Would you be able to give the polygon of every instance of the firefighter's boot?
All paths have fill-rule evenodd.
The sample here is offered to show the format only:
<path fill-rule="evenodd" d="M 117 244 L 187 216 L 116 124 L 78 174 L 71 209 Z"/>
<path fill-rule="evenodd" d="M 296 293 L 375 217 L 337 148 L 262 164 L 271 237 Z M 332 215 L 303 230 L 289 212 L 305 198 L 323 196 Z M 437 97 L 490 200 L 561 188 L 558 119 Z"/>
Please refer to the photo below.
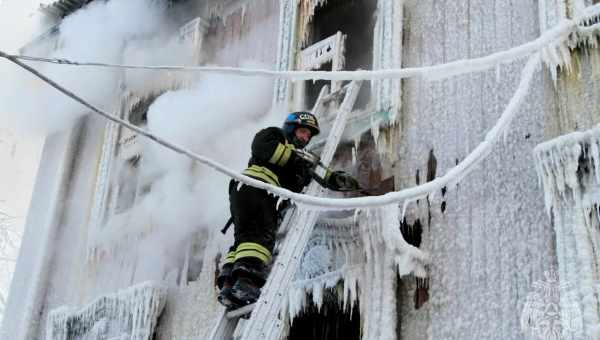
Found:
<path fill-rule="evenodd" d="M 266 267 L 261 261 L 255 261 L 245 258 L 245 259 L 236 261 L 233 268 L 232 274 L 236 281 L 231 290 L 231 295 L 235 301 L 238 301 L 245 305 L 253 303 L 257 301 L 260 295 L 260 288 L 264 285 L 267 276 Z"/>
<path fill-rule="evenodd" d="M 236 282 L 231 289 L 231 296 L 233 301 L 239 301 L 242 305 L 246 305 L 254 303 L 257 301 L 260 295 L 260 289 L 256 283 L 252 279 L 245 277 L 239 277 Z"/>
<path fill-rule="evenodd" d="M 217 297 L 218 301 L 224 306 L 228 308 L 234 308 L 239 305 L 240 305 L 240 301 L 235 300 L 235 299 L 232 295 L 232 288 L 234 284 L 234 280 L 232 274 L 233 267 L 233 263 L 227 263 L 223 265 L 223 266 L 217 278 L 217 285 L 220 291 Z"/>

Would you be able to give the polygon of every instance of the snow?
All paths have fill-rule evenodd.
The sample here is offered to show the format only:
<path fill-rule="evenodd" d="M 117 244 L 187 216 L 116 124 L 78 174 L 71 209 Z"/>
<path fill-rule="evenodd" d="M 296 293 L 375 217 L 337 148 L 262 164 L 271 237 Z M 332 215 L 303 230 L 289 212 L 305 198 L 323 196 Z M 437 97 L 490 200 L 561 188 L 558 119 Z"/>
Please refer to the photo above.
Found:
<path fill-rule="evenodd" d="M 58 308 L 50 312 L 47 325 L 46 340 L 63 340 L 76 338 L 80 339 L 104 339 L 109 338 L 149 340 L 153 338 L 154 330 L 159 316 L 166 303 L 167 289 L 162 285 L 152 282 L 145 282 L 111 294 L 100 297 L 81 309 L 65 307 Z"/>

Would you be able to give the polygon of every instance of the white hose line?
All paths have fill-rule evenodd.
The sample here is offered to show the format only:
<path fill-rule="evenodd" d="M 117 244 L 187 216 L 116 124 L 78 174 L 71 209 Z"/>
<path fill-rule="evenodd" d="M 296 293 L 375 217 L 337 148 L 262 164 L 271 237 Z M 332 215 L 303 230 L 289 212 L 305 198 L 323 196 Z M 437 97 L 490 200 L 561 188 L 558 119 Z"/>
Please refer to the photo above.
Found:
<path fill-rule="evenodd" d="M 456 182 L 470 172 L 475 165 L 486 157 L 495 143 L 506 129 L 514 117 L 519 106 L 528 92 L 530 83 L 534 73 L 541 60 L 539 53 L 532 55 L 522 71 L 520 83 L 515 93 L 496 124 L 488 133 L 485 138 L 465 159 L 443 176 L 424 184 L 411 188 L 378 196 L 351 198 L 325 198 L 296 193 L 283 188 L 274 186 L 238 173 L 215 161 L 194 153 L 186 148 L 167 141 L 123 120 L 113 116 L 88 103 L 29 66 L 0 51 L 0 57 L 3 57 L 24 68 L 49 84 L 53 87 L 100 115 L 116 123 L 126 127 L 176 152 L 187 156 L 245 184 L 260 188 L 284 198 L 288 198 L 308 209 L 343 210 L 382 206 L 418 198 L 438 190 L 452 182 Z"/>
<path fill-rule="evenodd" d="M 115 64 L 92 62 L 80 62 L 63 59 L 55 59 L 16 55 L 6 55 L 14 59 L 52 63 L 64 65 L 133 69 L 205 72 L 229 74 L 241 76 L 257 76 L 289 79 L 293 81 L 308 80 L 330 80 L 334 81 L 355 80 L 398 79 L 416 77 L 422 77 L 429 80 L 440 80 L 454 76 L 482 71 L 493 68 L 502 63 L 508 63 L 528 56 L 549 47 L 553 47 L 567 40 L 569 34 L 576 30 L 578 21 L 565 19 L 533 41 L 502 51 L 482 57 L 469 59 L 463 59 L 447 63 L 430 66 L 410 68 L 371 70 L 339 71 L 277 71 L 261 69 L 253 69 L 229 67 L 207 66 L 152 66 Z"/>

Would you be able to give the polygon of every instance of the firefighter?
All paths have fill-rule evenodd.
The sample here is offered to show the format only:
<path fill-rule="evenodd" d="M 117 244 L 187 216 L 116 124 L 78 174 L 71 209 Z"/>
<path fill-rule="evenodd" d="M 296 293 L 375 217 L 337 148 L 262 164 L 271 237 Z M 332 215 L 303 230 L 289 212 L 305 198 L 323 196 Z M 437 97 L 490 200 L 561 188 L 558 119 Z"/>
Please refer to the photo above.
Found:
<path fill-rule="evenodd" d="M 229 184 L 230 210 L 234 226 L 234 244 L 229 250 L 217 280 L 217 284 L 220 291 L 218 298 L 219 302 L 230 309 L 256 302 L 260 294 L 260 289 L 264 284 L 268 275 L 267 265 L 270 261 L 275 243 L 275 236 L 281 216 L 277 208 L 278 198 L 264 190 L 247 185 L 241 185 L 233 179 Z M 315 165 L 294 152 L 305 148 L 312 138 L 320 132 L 316 117 L 308 112 L 294 112 L 289 114 L 285 120 L 282 128 L 270 127 L 263 129 L 256 134 L 251 146 L 251 156 L 247 168 L 243 174 L 261 181 L 299 193 L 314 178 L 320 184 L 332 190 L 346 191 L 350 188 L 358 188 L 357 181 L 342 171 L 327 171 L 324 178 L 318 177 L 313 170 Z M 280 207 L 288 204 L 280 204 Z"/>

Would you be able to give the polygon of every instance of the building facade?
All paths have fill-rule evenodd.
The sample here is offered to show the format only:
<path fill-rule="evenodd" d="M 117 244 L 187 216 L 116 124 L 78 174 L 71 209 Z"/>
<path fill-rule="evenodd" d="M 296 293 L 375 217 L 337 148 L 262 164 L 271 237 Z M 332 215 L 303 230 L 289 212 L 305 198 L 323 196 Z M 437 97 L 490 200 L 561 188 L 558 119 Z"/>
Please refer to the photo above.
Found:
<path fill-rule="evenodd" d="M 294 339 L 520 339 L 549 330 L 527 312 L 535 311 L 530 295 L 541 281 L 570 286 L 569 294 L 559 294 L 558 303 L 565 311 L 556 323 L 565 338 L 597 334 L 600 321 L 598 246 L 596 183 L 595 169 L 598 150 L 596 139 L 557 141 L 532 153 L 536 145 L 572 132 L 590 129 L 600 121 L 598 26 L 599 6 L 592 0 L 464 1 L 362 0 L 171 1 L 162 11 L 171 21 L 170 31 L 195 65 L 241 66 L 249 58 L 277 71 L 410 69 L 484 57 L 530 43 L 568 19 L 585 18 L 567 42 L 542 50 L 542 59 L 511 124 L 480 163 L 451 182 L 422 196 L 381 207 L 347 212 L 323 212 L 308 243 L 289 294 L 281 337 Z M 169 214 L 167 204 L 156 216 L 143 207 L 166 185 L 167 172 L 153 171 L 145 160 L 151 157 L 148 144 L 128 129 L 87 114 L 71 127 L 47 137 L 2 329 L 9 339 L 194 339 L 207 337 L 219 313 L 214 280 L 228 241 L 214 225 Z M 432 182 L 465 161 L 483 142 L 519 91 L 526 57 L 497 62 L 495 67 L 451 76 L 428 74 L 419 77 L 378 79 L 362 82 L 333 165 L 355 174 L 363 186 L 382 194 Z M 344 97 L 345 81 L 293 81 L 279 77 L 272 82 L 271 104 L 284 112 L 315 108 L 325 135 L 312 143 L 318 153 Z M 147 128 L 153 105 L 167 94 L 192 88 L 196 79 L 185 73 L 164 73 L 141 86 L 130 85 L 128 71 L 121 71 L 116 94 L 107 104 L 114 114 L 138 126 Z M 95 3 L 60 0 L 45 9 L 60 22 Z M 60 27 L 29 45 L 23 52 L 58 49 L 62 44 Z M 186 237 L 164 248 L 155 248 L 174 227 L 169 222 L 186 225 Z M 189 162 L 179 177 L 192 184 L 207 171 Z M 323 87 L 334 94 L 330 103 L 317 105 Z M 573 145 L 583 145 L 581 153 L 573 152 Z"/>

